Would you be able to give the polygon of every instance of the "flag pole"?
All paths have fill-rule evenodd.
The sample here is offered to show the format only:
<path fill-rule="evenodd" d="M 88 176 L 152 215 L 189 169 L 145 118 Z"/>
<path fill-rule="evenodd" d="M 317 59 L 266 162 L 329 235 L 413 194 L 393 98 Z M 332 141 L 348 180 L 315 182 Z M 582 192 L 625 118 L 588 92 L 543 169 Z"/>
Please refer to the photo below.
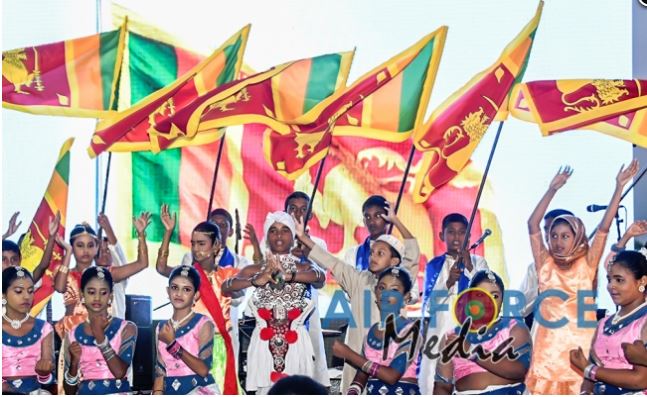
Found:
<path fill-rule="evenodd" d="M 500 121 L 498 127 L 494 142 L 492 146 L 482 178 L 480 184 L 479 188 L 467 227 L 467 231 L 462 246 L 463 251 L 468 247 L 469 242 L 471 230 L 481 197 L 493 158 L 504 123 L 504 121 Z"/>
<path fill-rule="evenodd" d="M 405 168 L 403 177 L 399 191 L 396 201 L 394 210 L 397 215 L 397 211 L 398 212 L 401 201 L 404 191 L 405 187 L 408 177 L 410 169 L 416 149 L 415 150 L 415 145 L 412 145 L 409 156 L 407 164 Z M 392 223 L 389 227 L 388 234 L 392 233 L 394 226 Z"/>
<path fill-rule="evenodd" d="M 314 199 L 317 192 L 318 185 L 319 185 L 322 173 L 324 168 L 325 162 L 329 152 L 327 152 L 323 159 L 320 161 L 315 180 L 313 188 L 308 205 L 304 221 L 304 231 L 307 226 L 308 219 L 309 219 L 312 213 Z"/>
<path fill-rule="evenodd" d="M 212 208 L 217 178 L 218 176 L 220 163 L 225 140 L 226 130 L 222 136 L 220 141 L 214 172 L 212 180 L 209 202 L 207 210 L 206 220 L 208 221 Z"/>

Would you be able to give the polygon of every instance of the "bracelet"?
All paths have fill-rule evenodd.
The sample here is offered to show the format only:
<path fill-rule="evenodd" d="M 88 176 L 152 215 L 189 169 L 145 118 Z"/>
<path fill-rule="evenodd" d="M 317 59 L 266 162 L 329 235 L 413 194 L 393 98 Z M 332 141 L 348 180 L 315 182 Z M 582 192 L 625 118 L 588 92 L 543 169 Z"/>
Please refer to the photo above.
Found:
<path fill-rule="evenodd" d="M 181 345 L 176 340 L 166 347 L 167 352 L 176 359 L 180 359 L 181 356 L 183 352 L 183 349 Z"/>
<path fill-rule="evenodd" d="M 36 376 L 38 383 L 43 384 L 48 384 L 52 382 L 53 378 L 53 377 L 52 373 L 50 373 L 46 376 L 42 376 L 37 374 Z"/>
<path fill-rule="evenodd" d="M 362 393 L 362 389 L 356 384 L 355 383 L 351 384 L 347 390 L 347 395 L 359 395 Z"/>
<path fill-rule="evenodd" d="M 70 386 L 74 386 L 78 385 L 80 378 L 79 372 L 77 370 L 77 374 L 73 377 L 69 375 L 69 371 L 67 369 L 64 374 L 64 382 Z"/>
<path fill-rule="evenodd" d="M 368 360 L 362 365 L 361 369 L 363 373 L 364 372 L 368 374 L 371 366 L 372 366 L 373 362 L 369 360 Z"/>
<path fill-rule="evenodd" d="M 158 256 L 160 256 L 164 257 L 169 255 L 169 250 L 165 249 L 160 249 L 158 252 Z"/>
<path fill-rule="evenodd" d="M 116 353 L 115 354 L 114 350 L 110 349 L 107 353 L 102 352 L 104 359 L 106 362 L 106 363 L 110 360 L 115 357 Z"/>
<path fill-rule="evenodd" d="M 369 375 L 372 377 L 376 377 L 377 375 L 378 370 L 380 366 L 380 364 L 373 362 L 369 370 Z"/>
<path fill-rule="evenodd" d="M 64 274 L 65 274 L 69 272 L 69 267 L 65 265 L 61 265 L 60 267 L 59 265 L 58 272 Z"/>
<path fill-rule="evenodd" d="M 589 379 L 595 382 L 597 381 L 597 379 L 596 375 L 599 368 L 597 365 L 593 365 L 593 366 L 589 372 Z"/>

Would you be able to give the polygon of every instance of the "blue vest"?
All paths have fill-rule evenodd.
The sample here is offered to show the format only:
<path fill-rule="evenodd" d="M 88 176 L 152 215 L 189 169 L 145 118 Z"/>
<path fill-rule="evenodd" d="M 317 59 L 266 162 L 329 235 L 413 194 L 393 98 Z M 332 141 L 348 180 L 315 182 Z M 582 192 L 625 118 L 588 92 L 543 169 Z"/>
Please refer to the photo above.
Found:
<path fill-rule="evenodd" d="M 425 270 L 423 302 L 423 308 L 426 308 L 432 291 L 443 268 L 447 254 L 442 255 L 434 258 L 427 263 Z M 462 272 L 458 282 L 458 293 L 464 291 L 469 286 L 470 279 Z"/>
<path fill-rule="evenodd" d="M 356 268 L 361 271 L 369 269 L 370 249 L 370 236 L 365 239 L 363 244 L 359 246 L 356 255 Z"/>

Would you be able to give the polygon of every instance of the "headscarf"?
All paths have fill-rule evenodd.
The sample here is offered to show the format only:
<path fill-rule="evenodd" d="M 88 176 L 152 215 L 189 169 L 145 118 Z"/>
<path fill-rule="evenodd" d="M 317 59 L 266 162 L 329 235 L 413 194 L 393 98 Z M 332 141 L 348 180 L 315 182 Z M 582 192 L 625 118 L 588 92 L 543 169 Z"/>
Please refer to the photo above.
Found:
<path fill-rule="evenodd" d="M 264 223 L 264 237 L 266 245 L 269 249 L 269 243 L 267 237 L 269 230 L 274 223 L 279 223 L 284 225 L 288 227 L 292 234 L 293 240 L 295 239 L 296 231 L 296 226 L 292 216 L 287 213 L 283 211 L 277 211 L 268 214 Z"/>
<path fill-rule="evenodd" d="M 568 252 L 564 254 L 557 254 L 553 252 L 550 243 L 549 246 L 549 252 L 557 265 L 563 266 L 569 264 L 588 253 L 589 245 L 584 224 L 580 218 L 570 215 L 562 215 L 555 218 L 552 222 L 549 229 L 552 233 L 552 229 L 558 220 L 566 221 L 575 234 L 573 248 Z"/>

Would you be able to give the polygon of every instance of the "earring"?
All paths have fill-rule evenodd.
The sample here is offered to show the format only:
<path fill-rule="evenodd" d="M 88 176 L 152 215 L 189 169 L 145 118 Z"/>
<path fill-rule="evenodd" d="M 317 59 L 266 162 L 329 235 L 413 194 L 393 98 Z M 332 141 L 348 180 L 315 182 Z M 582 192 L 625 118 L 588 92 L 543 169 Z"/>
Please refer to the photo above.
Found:
<path fill-rule="evenodd" d="M 640 285 L 638 289 L 639 292 L 644 293 L 645 289 L 645 285 Z"/>
<path fill-rule="evenodd" d="M 81 301 L 80 299 L 81 304 L 85 304 L 85 300 L 84 297 L 81 297 Z"/>

